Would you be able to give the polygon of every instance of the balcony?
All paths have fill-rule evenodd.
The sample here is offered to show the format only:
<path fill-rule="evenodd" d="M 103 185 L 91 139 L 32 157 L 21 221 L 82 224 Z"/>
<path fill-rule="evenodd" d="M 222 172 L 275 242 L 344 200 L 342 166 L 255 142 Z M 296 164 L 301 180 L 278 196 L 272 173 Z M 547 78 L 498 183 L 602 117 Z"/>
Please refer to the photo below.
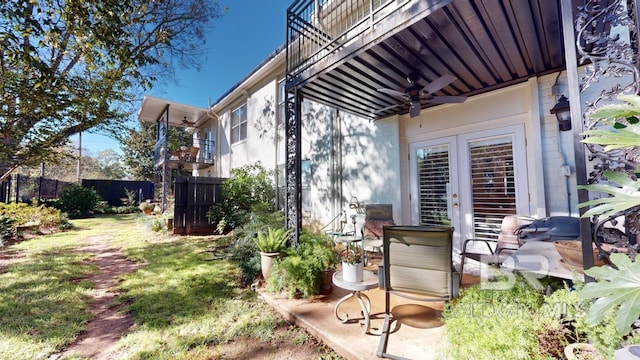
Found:
<path fill-rule="evenodd" d="M 289 48 L 287 63 L 288 73 L 295 76 L 317 63 L 337 50 L 346 46 L 363 33 L 400 8 L 402 4 L 409 1 L 387 0 L 358 0 L 352 1 L 330 0 L 297 0 L 287 10 L 287 37 Z"/>
<path fill-rule="evenodd" d="M 166 163 L 167 168 L 171 169 L 192 170 L 200 170 L 208 168 L 214 165 L 215 161 L 214 151 L 215 147 L 215 141 L 211 140 L 201 139 L 194 140 L 193 144 L 189 146 L 181 146 L 175 149 L 167 148 L 166 140 L 163 137 L 156 145 L 154 151 L 154 161 L 156 167 L 161 167 Z"/>
<path fill-rule="evenodd" d="M 301 97 L 337 107 L 343 111 L 371 119 L 377 119 L 410 113 L 411 101 L 380 89 L 390 89 L 404 94 L 415 83 L 423 87 L 447 75 L 453 76 L 457 80 L 429 95 L 440 96 L 462 96 L 469 97 L 527 81 L 529 78 L 562 70 L 564 65 L 561 1 L 537 2 L 527 2 L 528 6 L 516 6 L 510 0 L 498 0 L 488 4 L 483 0 L 455 1 L 447 0 L 295 0 L 287 11 L 287 91 L 295 89 Z M 429 98 L 421 99 L 420 107 L 424 109 L 442 104 Z"/>

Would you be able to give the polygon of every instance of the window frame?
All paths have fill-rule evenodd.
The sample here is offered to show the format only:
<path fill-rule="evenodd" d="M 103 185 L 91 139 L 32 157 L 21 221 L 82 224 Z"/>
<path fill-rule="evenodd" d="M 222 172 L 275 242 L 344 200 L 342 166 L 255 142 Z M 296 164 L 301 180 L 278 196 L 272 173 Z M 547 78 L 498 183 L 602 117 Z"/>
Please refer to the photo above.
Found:
<path fill-rule="evenodd" d="M 231 144 L 235 144 L 243 141 L 247 139 L 248 119 L 247 102 L 245 102 L 231 111 L 230 124 L 230 134 Z M 244 108 L 243 113 L 241 110 Z M 242 119 L 242 114 L 244 116 Z"/>

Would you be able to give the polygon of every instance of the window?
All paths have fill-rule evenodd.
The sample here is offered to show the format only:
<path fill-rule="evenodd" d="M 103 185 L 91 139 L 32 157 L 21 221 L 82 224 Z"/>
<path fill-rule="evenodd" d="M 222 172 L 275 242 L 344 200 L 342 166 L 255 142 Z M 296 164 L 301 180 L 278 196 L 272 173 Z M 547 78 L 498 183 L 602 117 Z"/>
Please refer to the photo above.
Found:
<path fill-rule="evenodd" d="M 213 137 L 213 133 L 210 129 L 205 133 L 204 160 L 207 162 L 211 162 L 213 159 L 213 152 L 215 141 L 214 143 Z"/>
<path fill-rule="evenodd" d="M 232 144 L 247 138 L 247 105 L 246 103 L 241 106 L 232 112 L 231 121 L 231 142 Z"/>

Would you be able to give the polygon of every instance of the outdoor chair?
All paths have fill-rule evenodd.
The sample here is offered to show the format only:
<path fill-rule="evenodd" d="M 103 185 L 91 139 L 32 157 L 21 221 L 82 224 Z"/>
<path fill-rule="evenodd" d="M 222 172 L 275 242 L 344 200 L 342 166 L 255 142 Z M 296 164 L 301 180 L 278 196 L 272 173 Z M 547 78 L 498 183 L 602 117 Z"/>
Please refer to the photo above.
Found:
<path fill-rule="evenodd" d="M 469 239 L 465 240 L 460 257 L 460 271 L 461 277 L 464 273 L 465 260 L 469 258 L 485 264 L 499 266 L 505 259 L 519 248 L 522 243 L 519 237 L 520 229 L 535 220 L 528 217 L 519 217 L 514 215 L 510 215 L 503 218 L 497 239 Z M 482 244 L 481 249 L 483 248 L 487 250 L 485 252 L 470 244 L 478 244 Z"/>
<path fill-rule="evenodd" d="M 419 328 L 430 328 L 443 325 L 439 318 L 440 311 L 427 306 L 415 304 L 416 301 L 429 302 L 448 301 L 458 296 L 460 280 L 459 274 L 455 272 L 452 261 L 452 241 L 453 229 L 448 227 L 400 226 L 383 226 L 383 261 L 379 269 L 380 286 L 385 290 L 385 317 L 378 349 L 377 356 L 382 358 L 401 359 L 405 358 L 387 353 L 387 347 L 389 336 L 400 328 L 401 324 Z M 415 300 L 409 303 L 391 307 L 391 295 Z M 394 329 L 391 328 L 392 323 L 396 324 Z"/>
<path fill-rule="evenodd" d="M 391 225 L 395 225 L 393 217 L 393 211 L 392 204 L 367 204 L 365 207 L 365 217 L 364 224 L 361 230 L 365 250 L 379 252 L 382 245 L 383 230 L 383 226 Z"/>

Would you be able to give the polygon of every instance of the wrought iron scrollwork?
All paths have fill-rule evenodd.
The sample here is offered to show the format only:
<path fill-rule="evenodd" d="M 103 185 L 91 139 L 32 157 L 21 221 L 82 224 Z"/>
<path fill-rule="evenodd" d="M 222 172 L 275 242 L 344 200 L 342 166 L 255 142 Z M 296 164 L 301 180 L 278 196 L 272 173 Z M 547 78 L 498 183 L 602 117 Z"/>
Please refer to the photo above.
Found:
<path fill-rule="evenodd" d="M 286 172 L 285 177 L 286 181 L 285 190 L 286 227 L 293 230 L 290 239 L 290 243 L 296 244 L 299 237 L 299 232 L 301 225 L 301 214 L 300 167 L 300 133 L 301 125 L 299 122 L 299 103 L 301 100 L 298 94 L 287 93 L 286 108 L 285 138 L 286 146 Z"/>
<path fill-rule="evenodd" d="M 637 94 L 640 90 L 640 72 L 638 68 L 638 18 L 634 0 L 590 0 L 578 9 L 576 19 L 576 43 L 580 64 L 587 64 L 580 91 L 603 84 L 600 82 L 605 79 L 616 79 L 618 82 L 607 88 L 603 88 L 596 99 L 585 103 L 583 118 L 585 129 L 591 130 L 598 126 L 598 119 L 592 119 L 588 116 L 599 106 L 615 100 L 621 94 Z M 585 144 L 590 153 L 588 161 L 595 161 L 594 170 L 589 174 L 588 183 L 592 184 L 603 181 L 603 171 L 623 171 L 635 178 L 635 170 L 640 162 L 640 151 L 636 149 L 623 149 L 604 152 L 602 145 Z M 640 234 L 640 209 L 633 208 L 620 215 L 625 215 L 627 231 L 632 234 Z M 612 219 L 594 219 L 595 227 L 593 237 L 599 248 L 600 243 L 607 240 L 603 224 L 616 220 Z"/>

